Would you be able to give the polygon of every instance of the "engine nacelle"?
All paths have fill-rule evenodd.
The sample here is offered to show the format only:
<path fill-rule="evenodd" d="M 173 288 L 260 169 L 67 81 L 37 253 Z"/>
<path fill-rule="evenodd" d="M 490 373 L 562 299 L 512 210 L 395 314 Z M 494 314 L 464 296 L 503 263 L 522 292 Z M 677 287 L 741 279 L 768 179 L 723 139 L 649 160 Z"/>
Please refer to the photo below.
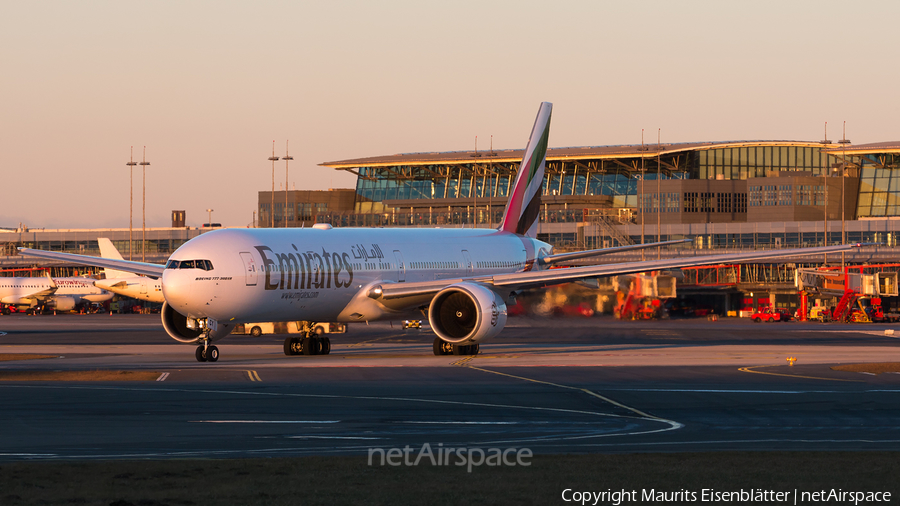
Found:
<path fill-rule="evenodd" d="M 69 311 L 74 310 L 76 303 L 75 299 L 73 297 L 65 296 L 56 296 L 48 302 L 48 306 L 52 307 L 58 311 Z"/>
<path fill-rule="evenodd" d="M 491 290 L 479 284 L 463 282 L 451 285 L 443 289 L 433 298 L 428 312 L 429 322 L 433 331 L 443 340 L 455 344 L 470 344 L 479 343 L 495 336 L 504 328 L 507 318 L 507 308 L 504 300 Z"/>
<path fill-rule="evenodd" d="M 177 341 L 190 344 L 199 342 L 203 335 L 202 323 L 193 319 L 190 323 L 188 318 L 175 310 L 164 301 L 161 313 L 161 317 L 164 328 L 168 335 Z M 234 326 L 233 324 L 224 325 L 220 323 L 216 329 L 210 333 L 210 341 L 215 341 L 229 335 Z"/>

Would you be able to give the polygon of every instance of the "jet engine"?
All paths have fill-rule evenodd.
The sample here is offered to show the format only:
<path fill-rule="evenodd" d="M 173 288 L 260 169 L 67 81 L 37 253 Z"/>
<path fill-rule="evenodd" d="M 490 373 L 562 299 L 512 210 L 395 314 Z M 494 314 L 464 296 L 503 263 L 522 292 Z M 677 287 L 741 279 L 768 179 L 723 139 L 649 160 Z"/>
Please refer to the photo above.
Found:
<path fill-rule="evenodd" d="M 481 342 L 498 335 L 505 325 L 507 318 L 507 308 L 503 299 L 491 290 L 480 284 L 463 282 L 447 286 L 434 297 L 428 311 L 429 322 L 433 331 L 446 342 L 457 344 L 472 344 Z"/>
<path fill-rule="evenodd" d="M 49 301 L 48 305 L 58 311 L 69 311 L 74 310 L 76 303 L 75 299 L 73 297 L 63 296 L 57 296 Z"/>
<path fill-rule="evenodd" d="M 167 302 L 164 302 L 161 313 L 161 317 L 164 328 L 168 335 L 177 341 L 190 344 L 199 342 L 201 340 L 205 326 L 205 319 L 197 320 L 190 319 L 174 310 Z M 210 333 L 210 341 L 215 341 L 228 335 L 233 328 L 233 325 L 223 325 L 219 324 L 217 329 Z"/>

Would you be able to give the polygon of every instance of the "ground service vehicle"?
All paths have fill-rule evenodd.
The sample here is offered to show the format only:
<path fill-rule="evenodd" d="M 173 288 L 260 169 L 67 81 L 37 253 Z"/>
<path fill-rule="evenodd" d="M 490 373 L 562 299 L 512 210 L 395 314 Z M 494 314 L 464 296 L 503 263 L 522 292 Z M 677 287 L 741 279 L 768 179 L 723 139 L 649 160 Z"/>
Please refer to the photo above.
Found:
<path fill-rule="evenodd" d="M 236 325 L 232 333 L 242 335 L 250 335 L 256 337 L 265 334 L 290 334 L 302 332 L 304 322 L 256 322 Z M 342 323 L 332 322 L 306 322 L 315 334 L 320 335 L 330 333 L 345 333 L 347 329 L 346 325 Z"/>
<path fill-rule="evenodd" d="M 815 306 L 810 309 L 809 319 L 819 321 L 824 323 L 832 321 L 832 310 L 824 306 Z"/>
<path fill-rule="evenodd" d="M 762 308 L 751 316 L 751 320 L 757 323 L 762 322 L 777 322 L 782 321 L 784 316 L 781 312 L 774 308 L 770 307 Z"/>

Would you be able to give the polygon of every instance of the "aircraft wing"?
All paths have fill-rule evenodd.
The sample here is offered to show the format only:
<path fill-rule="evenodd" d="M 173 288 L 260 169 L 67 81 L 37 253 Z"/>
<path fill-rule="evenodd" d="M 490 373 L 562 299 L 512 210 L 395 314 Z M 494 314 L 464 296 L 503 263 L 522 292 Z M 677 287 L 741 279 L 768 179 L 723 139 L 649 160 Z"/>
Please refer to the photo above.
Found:
<path fill-rule="evenodd" d="M 541 264 L 551 265 L 567 261 L 630 251 L 680 244 L 694 241 L 691 239 L 682 239 L 680 240 L 673 240 L 654 243 L 629 245 L 599 249 L 557 254 L 544 257 L 540 259 Z"/>
<path fill-rule="evenodd" d="M 382 297 L 388 299 L 419 296 L 435 293 L 452 284 L 462 282 L 471 282 L 483 284 L 505 292 L 528 288 L 533 288 L 593 278 L 685 267 L 726 263 L 737 263 L 792 256 L 801 256 L 846 251 L 862 246 L 859 244 L 809 248 L 787 249 L 738 253 L 635 262 L 523 272 L 421 282 L 399 283 L 386 283 L 370 291 L 370 296 L 374 298 Z"/>
<path fill-rule="evenodd" d="M 146 275 L 151 277 L 158 278 L 162 276 L 165 266 L 156 264 L 123 260 L 108 259 L 91 256 L 47 251 L 20 247 L 18 250 L 21 255 L 81 264 L 86 265 L 100 267 Z"/>

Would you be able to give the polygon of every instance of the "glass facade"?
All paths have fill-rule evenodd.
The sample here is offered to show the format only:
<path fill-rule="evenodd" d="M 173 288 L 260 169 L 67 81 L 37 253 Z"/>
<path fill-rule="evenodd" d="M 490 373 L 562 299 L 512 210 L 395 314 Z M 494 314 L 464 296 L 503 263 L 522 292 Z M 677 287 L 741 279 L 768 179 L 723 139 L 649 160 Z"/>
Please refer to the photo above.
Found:
<path fill-rule="evenodd" d="M 543 195 L 602 195 L 611 197 L 611 207 L 639 207 L 637 196 L 640 192 L 641 171 L 645 174 L 644 181 L 649 182 L 658 179 L 744 179 L 766 176 L 768 171 L 801 171 L 819 175 L 826 174 L 839 159 L 823 152 L 821 146 L 773 144 L 690 150 L 662 155 L 658 166 L 656 156 L 647 156 L 642 162 L 639 156 L 624 156 L 613 159 L 551 160 L 547 162 L 543 191 Z M 359 202 L 382 202 L 386 200 L 507 197 L 518 167 L 517 163 L 449 163 L 420 166 L 358 167 L 357 191 Z M 765 191 L 766 202 L 774 206 L 788 197 L 776 187 Z M 661 204 L 648 201 L 644 204 L 655 209 Z M 358 213 L 371 208 L 357 204 Z"/>
<path fill-rule="evenodd" d="M 691 177 L 701 179 L 714 179 L 718 178 L 743 180 L 754 177 L 766 177 L 767 171 L 805 171 L 820 176 L 827 171 L 838 161 L 834 156 L 822 152 L 822 147 L 800 146 L 773 146 L 769 145 L 710 149 L 697 151 L 697 166 Z"/>
<path fill-rule="evenodd" d="M 381 202 L 385 200 L 462 198 L 507 198 L 519 164 L 501 164 L 454 164 L 407 167 L 360 167 L 356 190 L 360 200 L 368 202 Z M 584 163 L 576 161 L 553 161 L 547 163 L 544 182 L 542 187 L 543 195 L 603 195 L 612 197 L 612 207 L 637 207 L 640 181 L 640 158 L 625 163 L 600 160 Z M 672 158 L 688 159 L 692 153 L 663 157 L 664 168 L 658 171 L 655 159 L 646 159 L 644 164 L 645 182 L 661 179 L 685 179 L 691 177 L 686 170 L 671 170 Z M 681 160 L 675 166 L 686 166 Z"/>
<path fill-rule="evenodd" d="M 900 158 L 896 155 L 888 155 L 879 157 L 851 157 L 852 163 L 861 165 L 859 187 L 859 196 L 857 210 L 857 217 L 875 217 L 900 216 Z"/>

